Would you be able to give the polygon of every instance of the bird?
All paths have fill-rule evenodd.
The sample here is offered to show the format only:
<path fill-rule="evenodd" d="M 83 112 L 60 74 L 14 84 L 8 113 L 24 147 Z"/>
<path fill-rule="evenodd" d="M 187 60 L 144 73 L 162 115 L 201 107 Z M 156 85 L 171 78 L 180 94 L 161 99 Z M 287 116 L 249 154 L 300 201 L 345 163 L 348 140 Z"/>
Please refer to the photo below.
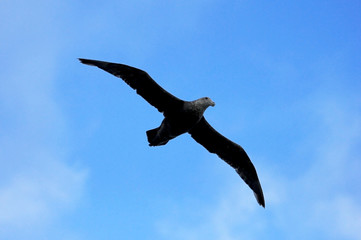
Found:
<path fill-rule="evenodd" d="M 192 138 L 210 152 L 216 154 L 229 165 L 234 168 L 237 173 L 252 190 L 257 201 L 260 206 L 265 207 L 265 201 L 261 185 L 255 168 L 249 157 L 245 151 L 241 146 L 225 137 L 214 129 L 207 121 L 203 115 L 206 109 L 211 106 L 214 107 L 215 103 L 208 97 L 203 97 L 193 101 L 188 101 L 177 98 L 157 84 L 148 73 L 140 69 L 123 64 L 117 63 L 79 58 L 80 62 L 84 64 L 97 67 L 121 79 L 132 88 L 151 105 L 163 114 L 164 118 L 159 127 L 146 131 L 146 135 L 150 146 L 161 146 L 166 144 L 172 139 L 184 133 L 189 133 Z"/>

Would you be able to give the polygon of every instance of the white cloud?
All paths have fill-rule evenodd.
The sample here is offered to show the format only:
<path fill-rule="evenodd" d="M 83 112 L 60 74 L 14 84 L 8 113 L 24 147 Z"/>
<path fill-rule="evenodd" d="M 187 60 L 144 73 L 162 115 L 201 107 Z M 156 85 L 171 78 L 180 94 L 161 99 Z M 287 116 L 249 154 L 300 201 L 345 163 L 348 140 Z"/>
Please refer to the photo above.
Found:
<path fill-rule="evenodd" d="M 342 237 L 346 239 L 361 239 L 361 205 L 354 196 L 343 195 L 339 195 L 332 199 L 328 199 L 324 201 L 320 201 L 315 204 L 313 213 L 315 221 L 319 227 L 325 231 L 329 231 L 330 236 L 336 236 L 335 239 Z"/>
<path fill-rule="evenodd" d="M 35 56 L 19 59 L 16 65 L 2 74 L 0 97 L 2 103 L 0 107 L 3 116 L 1 120 L 2 128 L 0 138 L 1 149 L 0 154 L 0 238 L 7 236 L 16 236 L 21 233 L 28 237 L 40 231 L 46 231 L 46 226 L 51 225 L 52 221 L 74 207 L 82 195 L 87 174 L 86 170 L 74 166 L 75 164 L 69 164 L 69 148 L 67 144 L 67 130 L 63 115 L 54 97 L 54 65 L 53 61 L 54 57 L 50 52 L 45 53 L 41 51 Z"/>
<path fill-rule="evenodd" d="M 78 199 L 81 195 L 86 175 L 84 171 L 78 171 L 66 165 L 61 161 L 50 159 L 46 159 L 41 165 L 33 169 L 24 169 L 28 172 L 13 172 L 14 175 L 12 179 L 8 179 L 7 183 L 0 188 L 0 226 L 10 227 L 16 229 L 28 230 L 34 227 L 45 224 L 65 208 L 71 207 L 74 201 Z M 45 159 L 34 159 L 34 161 L 41 161 Z"/>
<path fill-rule="evenodd" d="M 263 170 L 268 168 L 263 165 L 261 177 L 267 201 L 265 210 L 257 207 L 249 191 L 240 192 L 239 187 L 231 187 L 227 190 L 223 190 L 214 203 L 207 206 L 195 205 L 191 208 L 184 206 L 180 206 L 181 209 L 171 216 L 167 216 L 159 222 L 157 226 L 162 236 L 174 239 L 263 239 L 271 236 L 278 239 L 361 239 L 361 208 L 359 192 L 355 189 L 359 188 L 361 182 L 354 182 L 358 177 L 361 165 L 356 163 L 361 156 L 359 148 L 361 141 L 361 115 L 353 110 L 355 106 L 350 106 L 350 103 L 341 99 L 328 98 L 318 99 L 314 97 L 309 105 L 309 113 L 316 116 L 315 124 L 319 125 L 319 130 L 308 136 L 307 146 L 312 165 L 304 172 L 299 172 L 297 176 L 289 176 L 285 173 L 280 174 L 272 170 Z M 298 156 L 291 160 L 301 164 L 304 158 Z M 194 216 L 194 212 L 202 212 L 202 217 Z M 197 219 L 194 224 L 189 224 L 190 219 Z M 298 148 L 303 148 L 302 143 Z"/>

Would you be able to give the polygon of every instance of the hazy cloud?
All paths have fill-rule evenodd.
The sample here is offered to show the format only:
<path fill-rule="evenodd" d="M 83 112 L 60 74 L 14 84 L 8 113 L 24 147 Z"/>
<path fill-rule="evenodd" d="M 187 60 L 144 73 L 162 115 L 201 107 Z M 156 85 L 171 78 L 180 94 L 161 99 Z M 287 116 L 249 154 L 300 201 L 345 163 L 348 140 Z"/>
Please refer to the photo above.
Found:
<path fill-rule="evenodd" d="M 349 110 L 355 107 L 350 102 L 335 98 L 320 98 L 315 96 L 312 100 L 313 104 L 307 104 L 310 116 L 315 116 L 314 122 L 318 125 L 318 130 L 310 135 L 303 141 L 306 145 L 299 145 L 298 148 L 307 147 L 312 165 L 302 173 L 296 176 L 289 175 L 268 170 L 262 176 L 267 202 L 265 211 L 258 207 L 248 191 L 240 192 L 239 187 L 232 187 L 222 190 L 216 203 L 206 206 L 195 206 L 194 210 L 181 205 L 187 210 L 162 219 L 157 226 L 161 234 L 167 238 L 178 239 L 198 239 L 202 238 L 213 239 L 265 239 L 270 231 L 281 239 L 299 239 L 303 238 L 322 239 L 361 239 L 361 210 L 359 190 L 356 190 L 360 183 L 354 182 L 357 178 L 360 166 L 357 162 L 361 156 L 359 148 L 361 141 L 360 133 L 361 123 L 361 115 Z M 195 225 L 187 224 L 187 217 L 201 211 L 204 217 L 198 217 Z M 291 160 L 293 161 L 302 162 L 303 158 Z M 269 214 L 267 218 L 261 217 Z M 267 170 L 267 165 L 262 167 Z"/>
<path fill-rule="evenodd" d="M 65 119 L 59 106 L 55 101 L 53 56 L 47 53 L 39 52 L 37 57 L 18 60 L 16 68 L 8 69 L 1 77 L 1 103 L 0 108 L 2 115 L 1 123 L 2 127 L 0 138 L 0 162 L 1 166 L 0 173 L 0 238 L 4 234 L 33 231 L 35 226 L 41 228 L 51 223 L 52 219 L 60 215 L 67 209 L 71 209 L 82 194 L 87 174 L 84 168 L 74 166 L 75 163 L 70 164 L 69 157 L 70 150 L 67 141 L 67 130 Z"/>

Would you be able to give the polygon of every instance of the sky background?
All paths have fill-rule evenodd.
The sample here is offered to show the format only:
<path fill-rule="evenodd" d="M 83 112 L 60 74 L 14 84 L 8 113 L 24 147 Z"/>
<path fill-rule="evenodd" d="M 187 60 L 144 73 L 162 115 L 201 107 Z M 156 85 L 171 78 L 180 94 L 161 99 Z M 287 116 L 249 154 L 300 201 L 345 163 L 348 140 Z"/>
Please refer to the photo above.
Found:
<path fill-rule="evenodd" d="M 250 239 L 361 239 L 361 44 L 361 1 L 324 1 L 180 0 L 85 1 L 73 0 L 1 0 L 0 8 L 0 239 L 16 240 L 25 239 L 81 240 L 112 239 L 220 239 L 225 240 Z M 264 192 L 266 203 L 265 210 L 258 205 L 251 191 L 233 169 L 194 141 L 186 133 L 162 147 L 149 148 L 144 131 L 157 127 L 163 117 L 121 80 L 96 68 L 79 64 L 78 57 L 125 63 L 145 70 L 161 85 L 171 93 L 187 101 L 209 95 L 216 103 L 216 107 L 207 109 L 205 116 L 215 129 L 244 147 L 256 167 Z"/>

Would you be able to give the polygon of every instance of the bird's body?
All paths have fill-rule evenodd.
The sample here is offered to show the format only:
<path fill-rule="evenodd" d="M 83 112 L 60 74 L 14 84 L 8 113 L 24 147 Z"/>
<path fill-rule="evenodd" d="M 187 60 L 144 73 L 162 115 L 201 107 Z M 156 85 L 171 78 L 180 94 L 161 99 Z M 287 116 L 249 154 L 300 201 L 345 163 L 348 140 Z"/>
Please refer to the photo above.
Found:
<path fill-rule="evenodd" d="M 170 140 L 182 134 L 187 132 L 199 122 L 203 116 L 204 111 L 210 106 L 215 106 L 214 102 L 207 97 L 190 102 L 186 101 L 185 100 L 182 106 L 177 109 L 175 109 L 171 112 L 166 114 L 164 119 L 159 127 L 148 131 L 147 132 L 148 141 L 150 146 L 157 146 L 164 145 Z"/>
<path fill-rule="evenodd" d="M 83 63 L 89 65 L 96 66 L 122 79 L 149 103 L 158 109 L 164 115 L 164 119 L 159 127 L 146 131 L 148 141 L 150 146 L 159 146 L 167 144 L 168 141 L 180 135 L 188 132 L 194 140 L 204 146 L 208 151 L 217 155 L 235 169 L 240 176 L 253 191 L 256 198 L 259 204 L 264 207 L 265 205 L 262 189 L 255 169 L 247 154 L 241 146 L 224 137 L 210 126 L 210 125 L 205 119 L 203 115 L 206 109 L 210 106 L 215 106 L 215 104 L 210 98 L 205 97 L 192 101 L 185 101 L 178 98 L 169 93 L 161 87 L 145 72 L 139 69 L 122 64 L 86 59 L 78 59 Z"/>

